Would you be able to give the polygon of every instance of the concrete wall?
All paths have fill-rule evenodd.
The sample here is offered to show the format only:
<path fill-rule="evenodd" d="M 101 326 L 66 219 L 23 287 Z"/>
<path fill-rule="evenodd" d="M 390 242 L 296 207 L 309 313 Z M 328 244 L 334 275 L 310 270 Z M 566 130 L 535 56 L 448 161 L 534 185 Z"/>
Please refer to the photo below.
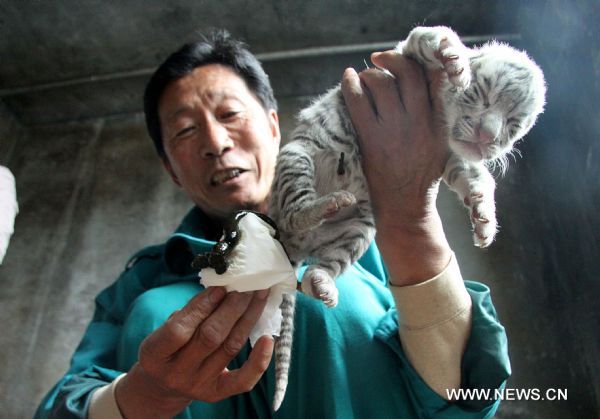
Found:
<path fill-rule="evenodd" d="M 53 1 L 22 0 L 0 3 L 0 50 L 4 62 L 0 69 L 0 94 L 20 119 L 28 125 L 110 115 L 140 110 L 142 88 L 148 74 L 142 70 L 154 67 L 183 42 L 192 38 L 196 32 L 213 27 L 227 28 L 233 35 L 245 39 L 256 53 L 261 53 L 310 47 L 389 41 L 396 41 L 418 23 L 426 22 L 431 25 L 443 23 L 459 29 L 464 36 L 517 31 L 513 17 L 518 0 L 426 0 L 398 2 L 391 0 L 268 1 L 210 0 L 132 0 L 125 2 L 94 0 L 69 0 Z M 315 66 L 315 61 L 297 60 L 285 63 L 285 83 L 273 83 L 281 97 L 314 94 L 339 79 L 340 69 L 328 72 L 325 65 Z M 40 89 L 40 85 L 75 80 L 81 82 L 56 88 Z M 6 93 L 20 87 L 35 87 L 33 91 Z M 365 54 L 351 61 L 362 67 Z"/>
<path fill-rule="evenodd" d="M 13 418 L 30 417 L 40 397 L 64 371 L 68 360 L 90 316 L 94 295 L 109 283 L 122 268 L 125 257 L 115 258 L 116 253 L 128 254 L 145 242 L 151 242 L 172 228 L 185 205 L 184 200 L 161 174 L 157 163 L 139 125 L 139 118 L 121 120 L 101 121 L 50 126 L 29 131 L 16 146 L 11 166 L 16 177 L 20 209 L 12 242 L 0 272 L 2 286 L 0 293 L 0 321 L 4 326 L 1 339 L 0 370 L 0 417 Z M 143 209 L 146 205 L 152 208 L 151 212 Z"/>
<path fill-rule="evenodd" d="M 7 107 L 4 102 L 0 100 L 0 165 L 8 166 L 14 154 L 15 147 L 18 142 L 20 137 L 23 133 L 23 129 L 21 124 L 17 120 L 11 111 Z"/>
<path fill-rule="evenodd" d="M 597 309 L 600 286 L 597 279 L 600 268 L 600 223 L 596 214 L 600 205 L 600 119 L 598 114 L 600 58 L 597 5 L 592 1 L 522 2 L 513 12 L 520 17 L 504 27 L 516 29 L 524 35 L 521 43 L 546 71 L 549 88 L 547 111 L 521 147 L 523 158 L 517 158 L 504 178 L 498 180 L 497 202 L 501 229 L 496 243 L 488 250 L 473 249 L 466 215 L 452 195 L 442 190 L 439 205 L 452 246 L 456 252 L 465 278 L 479 280 L 491 286 L 496 307 L 508 333 L 513 372 L 507 387 L 522 389 L 568 389 L 567 401 L 506 401 L 501 407 L 498 418 L 595 418 L 600 410 L 599 313 Z M 8 165 L 16 176 L 20 209 L 15 232 L 0 274 L 0 418 L 29 418 L 41 397 L 63 373 L 93 310 L 92 298 L 118 275 L 129 255 L 142 246 L 164 240 L 190 206 L 185 196 L 172 184 L 158 163 L 139 114 L 97 118 L 78 122 L 43 124 L 24 129 L 9 110 L 0 103 L 0 164 Z M 293 96 L 297 90 L 286 91 L 286 84 L 301 83 L 302 73 L 290 78 L 284 62 L 269 68 L 283 96 Z M 283 100 L 282 113 L 283 130 L 288 132 L 298 100 Z M 36 2 L 40 13 L 61 22 L 69 17 L 52 14 L 46 2 Z M 331 81 L 318 79 L 318 70 L 304 75 L 312 81 L 306 93 Z M 301 34 L 303 28 L 283 19 L 279 25 Z M 469 31 L 470 11 L 461 9 L 461 24 Z M 249 38 L 269 35 L 266 27 L 257 32 L 245 27 Z M 58 47 L 66 42 L 58 35 L 45 41 Z M 279 5 L 285 16 L 302 6 Z M 80 50 L 65 50 L 56 56 L 76 57 Z M 119 46 L 125 33 L 105 38 Z M 301 23 L 320 18 L 298 9 L 304 14 Z M 109 8 L 99 19 L 119 18 Z M 411 23 L 424 20 L 427 15 L 414 12 Z M 4 14 L 5 21 L 15 18 L 32 19 L 36 17 Z M 233 23 L 240 9 L 222 18 Z M 2 12 L 17 9 L 13 4 L 2 3 Z M 326 42 L 326 36 L 312 33 L 311 38 Z M 15 61 L 27 58 L 11 49 Z M 142 66 L 155 60 L 136 57 Z M 347 62 L 334 64 L 338 75 Z M 318 68 L 316 62 L 293 68 Z M 173 46 L 164 44 L 155 45 L 162 52 Z M 357 33 L 350 31 L 354 40 L 360 40 L 360 25 Z M 367 26 L 366 38 L 378 28 Z M 349 7 L 358 8 L 361 2 L 348 2 Z M 484 6 L 470 9 L 482 15 Z M 150 7 L 148 14 L 165 12 Z M 93 29 L 96 16 L 88 16 Z M 35 81 L 33 72 L 24 81 Z M 115 86 L 104 86 L 110 95 Z M 7 68 L 16 73 L 17 63 Z M 275 36 L 273 50 L 280 48 Z M 442 19 L 432 11 L 433 21 Z M 364 22 L 378 21 L 370 15 Z M 80 6 L 78 16 L 87 16 Z M 41 107 L 28 115 L 48 109 Z"/>

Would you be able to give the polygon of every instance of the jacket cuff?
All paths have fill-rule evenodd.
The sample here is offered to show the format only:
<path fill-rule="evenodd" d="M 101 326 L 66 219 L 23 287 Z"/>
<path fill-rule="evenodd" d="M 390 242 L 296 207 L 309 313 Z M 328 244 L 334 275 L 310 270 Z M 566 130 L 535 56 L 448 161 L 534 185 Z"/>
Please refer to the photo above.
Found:
<path fill-rule="evenodd" d="M 88 413 L 88 419 L 124 419 L 117 404 L 115 394 L 115 390 L 117 383 L 127 374 L 121 374 L 109 384 L 106 385 L 95 390 L 92 396 Z"/>
<path fill-rule="evenodd" d="M 395 299 L 398 316 L 400 341 L 405 354 L 417 372 L 432 389 L 443 398 L 448 399 L 448 389 L 460 387 L 461 373 L 461 361 L 471 329 L 472 317 L 472 301 L 465 287 L 456 258 L 453 252 L 450 262 L 440 274 L 422 283 L 408 286 L 389 286 Z"/>

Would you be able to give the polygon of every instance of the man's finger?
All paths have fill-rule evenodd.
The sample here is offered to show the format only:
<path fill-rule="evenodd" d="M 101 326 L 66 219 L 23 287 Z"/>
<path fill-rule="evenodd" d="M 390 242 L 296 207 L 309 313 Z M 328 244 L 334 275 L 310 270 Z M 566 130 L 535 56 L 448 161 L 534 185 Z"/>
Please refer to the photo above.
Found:
<path fill-rule="evenodd" d="M 225 353 L 233 357 L 240 351 L 247 341 L 252 330 L 262 314 L 266 304 L 269 293 L 268 289 L 255 292 L 248 308 L 235 325 L 228 336 L 223 345 L 223 349 Z"/>
<path fill-rule="evenodd" d="M 359 136 L 364 128 L 376 120 L 376 114 L 365 87 L 363 86 L 359 77 L 354 69 L 349 68 L 344 71 L 341 86 L 342 93 L 354 126 Z"/>
<path fill-rule="evenodd" d="M 217 392 L 227 397 L 249 391 L 253 388 L 260 379 L 268 367 L 272 357 L 274 346 L 274 339 L 270 336 L 262 336 L 256 343 L 247 360 L 239 369 L 231 371 L 225 370 L 218 379 L 217 386 Z"/>
<path fill-rule="evenodd" d="M 403 56 L 395 50 L 388 50 L 388 51 L 372 53 L 371 60 L 375 66 L 386 69 L 395 76 L 400 76 L 404 75 L 408 71 L 412 71 L 409 69 L 407 69 L 407 62 L 415 62 L 409 58 Z"/>
<path fill-rule="evenodd" d="M 180 310 L 174 312 L 164 324 L 146 338 L 142 343 L 140 350 L 140 362 L 145 358 L 155 359 L 167 359 L 187 344 L 190 340 L 194 336 L 199 325 L 207 319 L 215 310 L 226 295 L 225 290 L 221 287 L 211 287 L 193 298 Z"/>
<path fill-rule="evenodd" d="M 431 71 L 428 76 L 429 87 L 428 88 L 429 93 L 431 102 L 435 111 L 441 111 L 443 103 L 442 102 L 442 96 L 441 92 L 443 83 L 448 81 L 443 70 L 438 70 L 436 71 Z"/>
<path fill-rule="evenodd" d="M 247 309 L 232 329 L 221 346 L 209 355 L 200 366 L 197 373 L 199 377 L 215 377 L 219 375 L 246 344 L 251 331 L 262 313 L 266 303 L 266 297 L 255 292 L 253 297 Z"/>
<path fill-rule="evenodd" d="M 196 332 L 187 345 L 177 356 L 185 360 L 191 357 L 196 365 L 209 356 L 221 346 L 237 322 L 246 310 L 251 301 L 252 297 L 252 293 L 229 292 L 221 303 L 207 319 L 197 328 Z"/>
<path fill-rule="evenodd" d="M 173 372 L 182 376 L 195 376 L 199 378 L 194 380 L 199 383 L 210 382 L 224 369 L 232 358 L 219 357 L 215 358 L 215 354 L 222 353 L 222 345 L 239 319 L 247 308 L 252 296 L 246 293 L 230 292 L 219 306 L 203 323 L 198 326 L 194 335 L 185 346 L 176 353 L 171 360 L 170 367 Z"/>
<path fill-rule="evenodd" d="M 412 59 L 403 56 L 392 50 L 379 53 L 372 54 L 371 59 L 376 66 L 384 68 L 394 75 L 397 84 L 402 96 L 402 101 L 408 111 L 426 109 L 430 104 L 429 92 L 427 86 L 426 76 L 422 66 Z"/>
<path fill-rule="evenodd" d="M 377 116 L 382 119 L 391 118 L 393 119 L 398 117 L 398 110 L 405 109 L 400 92 L 393 76 L 379 69 L 370 69 L 361 72 L 359 76 L 361 80 L 367 88 L 372 98 Z"/>

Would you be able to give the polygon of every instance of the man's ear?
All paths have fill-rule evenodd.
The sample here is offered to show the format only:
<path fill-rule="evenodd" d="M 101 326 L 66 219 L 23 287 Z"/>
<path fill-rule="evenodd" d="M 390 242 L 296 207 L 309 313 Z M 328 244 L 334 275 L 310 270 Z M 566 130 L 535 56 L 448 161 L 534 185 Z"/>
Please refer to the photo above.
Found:
<path fill-rule="evenodd" d="M 269 121 L 273 137 L 277 142 L 278 147 L 281 140 L 281 134 L 279 125 L 279 121 L 277 111 L 273 110 L 275 109 L 270 109 L 267 114 Z"/>
<path fill-rule="evenodd" d="M 168 157 L 162 155 L 161 160 L 163 166 L 170 176 L 172 180 L 177 186 L 181 187 L 181 185 L 177 176 L 173 170 L 173 169 L 168 159 Z"/>

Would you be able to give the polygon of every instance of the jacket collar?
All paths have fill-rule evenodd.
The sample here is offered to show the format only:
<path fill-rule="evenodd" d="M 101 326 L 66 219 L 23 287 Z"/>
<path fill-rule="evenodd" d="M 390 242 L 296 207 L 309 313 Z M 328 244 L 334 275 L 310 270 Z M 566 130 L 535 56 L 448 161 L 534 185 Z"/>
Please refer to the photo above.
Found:
<path fill-rule="evenodd" d="M 164 257 L 167 270 L 171 273 L 181 276 L 197 273 L 191 267 L 191 263 L 196 254 L 209 251 L 215 243 L 215 239 L 219 237 L 222 231 L 222 227 L 220 223 L 210 218 L 199 207 L 194 207 L 187 214 L 180 225 L 166 243 Z"/>

